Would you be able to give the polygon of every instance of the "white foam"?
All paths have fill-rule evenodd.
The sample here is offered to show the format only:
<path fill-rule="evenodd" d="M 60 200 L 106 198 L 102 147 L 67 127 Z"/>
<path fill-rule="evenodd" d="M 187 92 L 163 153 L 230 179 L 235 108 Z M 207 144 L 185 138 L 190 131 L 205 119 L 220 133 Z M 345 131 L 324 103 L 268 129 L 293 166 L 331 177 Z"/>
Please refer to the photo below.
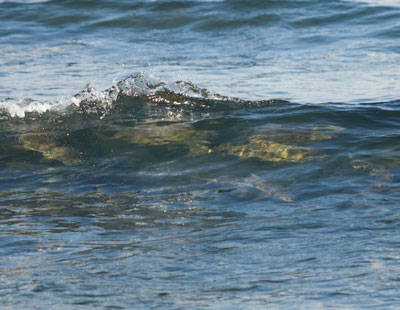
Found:
<path fill-rule="evenodd" d="M 0 98 L 0 109 L 8 112 L 11 116 L 24 117 L 26 112 L 35 112 L 42 113 L 47 111 L 52 108 L 52 102 L 42 102 L 29 99 L 24 99 L 4 98 Z"/>

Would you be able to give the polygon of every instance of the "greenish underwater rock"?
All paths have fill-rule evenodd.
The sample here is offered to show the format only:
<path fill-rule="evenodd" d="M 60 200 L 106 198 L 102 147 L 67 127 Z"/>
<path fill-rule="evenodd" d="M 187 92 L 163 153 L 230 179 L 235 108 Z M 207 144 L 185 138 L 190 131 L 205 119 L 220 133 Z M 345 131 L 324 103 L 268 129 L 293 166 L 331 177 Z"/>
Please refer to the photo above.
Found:
<path fill-rule="evenodd" d="M 45 159 L 50 160 L 55 160 L 60 162 L 66 165 L 71 165 L 79 163 L 80 159 L 79 152 L 73 148 L 68 146 L 62 146 L 57 144 L 52 137 L 50 137 L 47 135 L 39 133 L 22 134 L 18 140 L 18 144 L 22 149 L 30 151 L 39 152 Z"/>
<path fill-rule="evenodd" d="M 220 145 L 212 150 L 214 152 L 221 152 L 230 155 L 236 156 L 242 159 L 255 158 L 262 161 L 275 162 L 302 162 L 309 159 L 313 156 L 312 150 L 309 148 L 284 144 L 272 141 L 261 135 L 253 135 L 244 144 L 234 144 L 228 143 Z"/>
<path fill-rule="evenodd" d="M 126 142 L 143 146 L 165 146 L 182 145 L 188 149 L 190 156 L 200 156 L 211 152 L 209 139 L 217 134 L 213 131 L 205 130 L 197 130 L 191 126 L 184 123 L 150 123 L 137 126 L 129 130 L 118 131 L 110 136 L 99 135 L 97 136 L 105 140 L 121 140 Z"/>

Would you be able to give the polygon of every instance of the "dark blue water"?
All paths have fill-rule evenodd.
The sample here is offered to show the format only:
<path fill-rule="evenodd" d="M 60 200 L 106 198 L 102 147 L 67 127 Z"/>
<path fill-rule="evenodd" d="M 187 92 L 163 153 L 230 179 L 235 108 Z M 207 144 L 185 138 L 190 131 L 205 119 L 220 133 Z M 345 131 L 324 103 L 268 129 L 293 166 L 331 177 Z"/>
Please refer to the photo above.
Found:
<path fill-rule="evenodd" d="M 0 309 L 397 309 L 400 302 L 400 94 L 399 75 L 400 53 L 400 1 L 149 1 L 0 1 Z"/>

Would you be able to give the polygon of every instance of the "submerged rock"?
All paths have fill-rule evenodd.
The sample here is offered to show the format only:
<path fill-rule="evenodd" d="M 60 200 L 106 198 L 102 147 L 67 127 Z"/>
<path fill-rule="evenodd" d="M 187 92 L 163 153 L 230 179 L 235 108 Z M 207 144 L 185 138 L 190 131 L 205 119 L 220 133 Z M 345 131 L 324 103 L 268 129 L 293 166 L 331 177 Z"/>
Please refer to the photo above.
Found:
<path fill-rule="evenodd" d="M 358 170 L 368 172 L 369 175 L 375 177 L 376 181 L 380 183 L 388 183 L 393 181 L 393 177 L 391 172 L 385 167 L 383 165 L 375 164 L 366 161 L 360 160 L 356 160 L 352 161 L 352 168 Z"/>
<path fill-rule="evenodd" d="M 220 153 L 238 157 L 242 159 L 256 158 L 262 161 L 277 162 L 302 162 L 310 159 L 315 155 L 312 148 L 296 145 L 301 142 L 314 141 L 331 139 L 332 135 L 326 133 L 333 130 L 317 128 L 310 129 L 310 132 L 302 131 L 296 132 L 287 130 L 277 129 L 264 130 L 260 133 L 255 134 L 249 137 L 247 141 L 238 144 L 228 143 L 213 146 L 210 140 L 217 135 L 217 131 L 196 129 L 190 124 L 183 122 L 152 122 L 139 125 L 131 129 L 119 131 L 110 136 L 106 136 L 99 133 L 97 136 L 104 140 L 121 140 L 126 142 L 143 146 L 168 146 L 181 145 L 187 148 L 189 151 L 188 155 L 193 157 L 204 155 L 210 153 Z"/>
<path fill-rule="evenodd" d="M 38 133 L 31 134 L 25 134 L 20 136 L 18 140 L 19 146 L 26 150 L 38 152 L 46 159 L 51 160 L 55 160 L 67 165 L 72 165 L 78 163 L 80 160 L 78 151 L 71 147 L 58 145 L 52 138 L 47 135 Z"/>
<path fill-rule="evenodd" d="M 207 130 L 198 130 L 184 123 L 151 123 L 140 125 L 130 130 L 119 131 L 111 136 L 104 136 L 99 134 L 98 136 L 106 140 L 121 140 L 130 143 L 146 146 L 163 146 L 182 145 L 188 149 L 190 156 L 200 156 L 211 152 L 209 138 L 215 135 L 215 132 Z"/>
<path fill-rule="evenodd" d="M 373 193 L 385 191 L 390 189 L 390 185 L 393 181 L 393 176 L 390 170 L 384 166 L 379 164 L 375 164 L 367 161 L 361 160 L 355 160 L 351 162 L 352 168 L 362 173 L 368 173 L 373 179 L 373 185 L 371 185 L 365 190 L 360 194 L 367 195 Z"/>
<path fill-rule="evenodd" d="M 255 135 L 249 138 L 245 143 L 236 145 L 229 143 L 223 144 L 213 149 L 213 151 L 225 152 L 229 155 L 233 155 L 243 159 L 254 158 L 264 161 L 275 162 L 302 162 L 312 157 L 312 152 L 310 148 L 288 145 L 279 143 L 269 140 L 265 136 Z"/>
<path fill-rule="evenodd" d="M 250 136 L 246 142 L 236 144 L 228 143 L 222 144 L 212 150 L 213 151 L 220 152 L 239 157 L 243 159 L 254 158 L 262 161 L 273 162 L 303 162 L 315 158 L 315 151 L 313 148 L 299 145 L 300 144 L 315 141 L 328 140 L 334 138 L 333 134 L 342 130 L 340 127 L 329 126 L 327 127 L 315 127 L 305 130 L 274 128 L 263 129 Z"/>

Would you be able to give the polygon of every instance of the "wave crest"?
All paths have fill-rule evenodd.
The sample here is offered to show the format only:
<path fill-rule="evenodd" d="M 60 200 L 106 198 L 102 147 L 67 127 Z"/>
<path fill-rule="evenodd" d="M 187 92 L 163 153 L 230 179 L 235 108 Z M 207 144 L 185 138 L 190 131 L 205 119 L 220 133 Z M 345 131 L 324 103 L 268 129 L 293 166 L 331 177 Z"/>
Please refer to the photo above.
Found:
<path fill-rule="evenodd" d="M 150 74 L 141 73 L 121 80 L 109 88 L 104 90 L 98 90 L 93 85 L 89 84 L 82 90 L 71 97 L 65 97 L 55 102 L 47 101 L 43 102 L 29 99 L 0 98 L 0 110 L 12 117 L 25 117 L 27 113 L 36 113 L 41 114 L 49 111 L 64 112 L 70 108 L 75 109 L 77 108 L 88 113 L 94 112 L 99 113 L 104 113 L 113 107 L 113 106 L 120 96 L 129 97 L 143 97 L 150 98 L 154 101 L 180 104 L 190 98 L 197 98 L 209 100 L 222 100 L 235 99 L 211 92 L 206 89 L 197 86 L 190 82 L 180 80 L 178 81 L 168 82 L 160 78 Z"/>

